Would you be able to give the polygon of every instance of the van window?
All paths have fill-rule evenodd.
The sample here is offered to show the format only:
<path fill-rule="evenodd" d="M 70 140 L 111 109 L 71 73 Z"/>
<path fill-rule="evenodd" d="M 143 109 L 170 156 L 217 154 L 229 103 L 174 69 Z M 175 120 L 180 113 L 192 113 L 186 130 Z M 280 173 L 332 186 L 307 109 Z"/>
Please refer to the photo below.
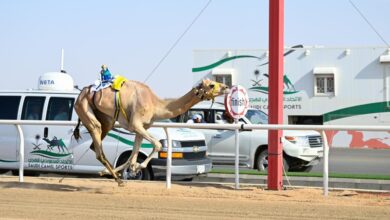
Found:
<path fill-rule="evenodd" d="M 21 97 L 19 96 L 0 96 L 0 101 L 1 105 L 6 106 L 6 107 L 1 108 L 0 113 L 0 119 L 9 119 L 7 120 L 17 119 L 17 115 L 19 107 L 19 105 Z"/>
<path fill-rule="evenodd" d="M 28 97 L 25 97 L 22 113 L 22 120 L 41 120 L 42 118 L 43 107 L 45 99 L 45 97 L 41 97 L 32 96 Z"/>
<path fill-rule="evenodd" d="M 47 113 L 46 120 L 52 120 L 69 121 L 71 120 L 73 107 L 74 102 L 74 98 L 67 98 L 51 97 L 49 101 L 48 111 Z"/>

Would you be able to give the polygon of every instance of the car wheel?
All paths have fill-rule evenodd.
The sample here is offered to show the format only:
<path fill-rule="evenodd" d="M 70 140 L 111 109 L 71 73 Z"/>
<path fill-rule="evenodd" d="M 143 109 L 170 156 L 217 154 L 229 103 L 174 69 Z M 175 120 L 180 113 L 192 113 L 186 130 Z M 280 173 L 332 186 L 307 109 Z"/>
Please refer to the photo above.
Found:
<path fill-rule="evenodd" d="M 312 170 L 313 166 L 300 166 L 302 167 L 293 168 L 289 169 L 292 171 L 297 172 L 310 172 Z"/>
<path fill-rule="evenodd" d="M 11 170 L 0 169 L 0 174 L 4 174 L 10 171 Z"/>
<path fill-rule="evenodd" d="M 142 169 L 138 172 L 135 174 L 132 173 L 129 167 L 120 171 L 121 177 L 124 180 L 151 180 L 152 175 L 150 169 L 149 165 L 147 168 Z M 117 167 L 123 164 L 127 161 L 127 159 L 129 158 L 125 157 L 117 164 Z M 143 159 L 138 157 L 137 161 L 138 163 L 142 163 L 144 161 Z"/>
<path fill-rule="evenodd" d="M 29 176 L 36 177 L 40 176 L 40 173 L 39 172 L 29 171 L 25 171 L 23 172 L 24 176 Z M 11 172 L 13 176 L 19 176 L 19 170 L 12 170 Z"/>
<path fill-rule="evenodd" d="M 259 155 L 257 161 L 257 169 L 260 171 L 268 172 L 268 149 L 264 149 Z M 289 167 L 288 163 L 284 157 L 283 159 L 283 163 L 284 169 L 286 172 L 289 171 Z"/>
<path fill-rule="evenodd" d="M 193 177 L 187 177 L 189 178 L 185 178 L 180 181 L 187 182 L 192 182 L 193 181 Z"/>

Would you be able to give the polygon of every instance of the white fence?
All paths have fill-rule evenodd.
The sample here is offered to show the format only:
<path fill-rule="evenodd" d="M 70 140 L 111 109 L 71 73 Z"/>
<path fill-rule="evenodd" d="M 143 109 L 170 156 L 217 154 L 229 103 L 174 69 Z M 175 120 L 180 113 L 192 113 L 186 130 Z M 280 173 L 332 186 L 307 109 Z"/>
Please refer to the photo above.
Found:
<path fill-rule="evenodd" d="M 240 124 L 198 124 L 176 123 L 167 123 L 155 122 L 152 127 L 162 127 L 166 133 L 168 142 L 166 185 L 168 189 L 171 188 L 171 180 L 172 148 L 171 149 L 172 143 L 168 128 L 182 128 L 205 129 L 221 129 L 228 130 L 247 129 L 270 130 L 316 130 L 322 135 L 323 143 L 324 160 L 323 173 L 323 192 L 326 197 L 328 194 L 328 156 L 329 148 L 325 132 L 327 130 L 350 130 L 373 131 L 390 131 L 390 126 L 360 126 L 338 125 L 270 125 L 272 124 L 264 125 Z M 0 124 L 16 125 L 19 135 L 20 146 L 19 153 L 19 159 L 20 163 L 19 170 L 19 181 L 23 183 L 24 155 L 24 136 L 20 125 L 59 125 L 76 126 L 77 122 L 57 121 L 43 121 L 15 120 L 0 120 Z"/>

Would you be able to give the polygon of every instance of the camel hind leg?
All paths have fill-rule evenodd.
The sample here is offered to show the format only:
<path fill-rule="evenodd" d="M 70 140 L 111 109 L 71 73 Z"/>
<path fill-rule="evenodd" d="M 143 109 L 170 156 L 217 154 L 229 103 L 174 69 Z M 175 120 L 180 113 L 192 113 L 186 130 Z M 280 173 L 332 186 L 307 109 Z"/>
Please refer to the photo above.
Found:
<path fill-rule="evenodd" d="M 93 145 L 97 160 L 98 160 L 105 166 L 108 171 L 118 183 L 120 186 L 122 183 L 122 181 L 117 174 L 113 169 L 112 165 L 110 163 L 107 159 L 103 151 L 101 137 L 102 139 L 102 130 L 100 122 L 96 120 L 91 120 L 94 121 L 91 125 L 87 126 L 86 126 L 93 140 Z"/>
<path fill-rule="evenodd" d="M 97 158 L 107 169 L 115 179 L 117 183 L 121 186 L 123 182 L 114 171 L 112 166 L 106 158 L 103 151 L 102 146 L 102 125 L 97 119 L 95 115 L 90 107 L 85 93 L 80 95 L 75 104 L 75 109 L 80 119 L 89 132 L 92 138 L 93 142 L 94 150 Z"/>
<path fill-rule="evenodd" d="M 102 113 L 96 111 L 94 113 L 96 117 L 101 124 L 101 132 L 100 138 L 102 142 L 104 139 L 112 128 L 113 128 L 114 124 L 114 120 L 113 118 Z M 98 173 L 102 176 L 106 174 L 111 174 L 111 172 L 106 168 Z M 104 151 L 102 151 L 103 155 L 104 158 L 105 156 Z M 116 169 L 114 169 L 113 172 L 117 173 Z M 93 147 L 93 144 L 90 146 Z M 112 167 L 113 169 L 113 166 Z"/>

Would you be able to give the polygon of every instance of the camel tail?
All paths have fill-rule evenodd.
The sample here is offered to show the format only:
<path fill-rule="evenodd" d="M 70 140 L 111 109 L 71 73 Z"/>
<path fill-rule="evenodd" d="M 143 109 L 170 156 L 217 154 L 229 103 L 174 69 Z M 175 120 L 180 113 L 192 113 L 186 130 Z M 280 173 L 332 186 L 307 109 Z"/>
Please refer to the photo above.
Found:
<path fill-rule="evenodd" d="M 73 135 L 75 138 L 77 142 L 79 140 L 81 136 L 80 135 L 80 131 L 79 127 L 81 123 L 81 121 L 79 117 L 78 119 L 78 123 L 75 128 L 73 132 Z"/>

